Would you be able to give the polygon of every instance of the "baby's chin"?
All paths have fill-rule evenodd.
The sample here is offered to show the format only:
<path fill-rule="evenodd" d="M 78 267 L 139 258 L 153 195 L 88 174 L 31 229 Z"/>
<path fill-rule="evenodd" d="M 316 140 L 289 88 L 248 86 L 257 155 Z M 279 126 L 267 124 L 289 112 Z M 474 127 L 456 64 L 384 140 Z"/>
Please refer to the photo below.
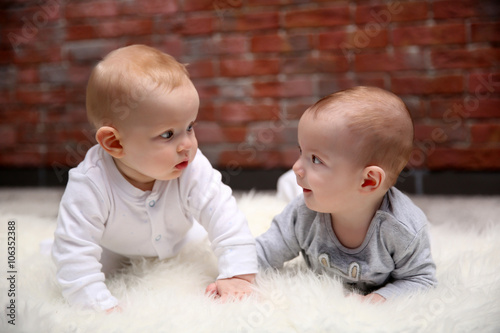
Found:
<path fill-rule="evenodd" d="M 305 200 L 304 200 L 307 207 L 311 210 L 315 211 L 319 213 L 324 213 L 328 214 L 331 213 L 330 210 L 326 209 L 323 207 L 321 207 L 317 204 L 313 202 L 312 203 L 310 199 L 305 198 Z"/>

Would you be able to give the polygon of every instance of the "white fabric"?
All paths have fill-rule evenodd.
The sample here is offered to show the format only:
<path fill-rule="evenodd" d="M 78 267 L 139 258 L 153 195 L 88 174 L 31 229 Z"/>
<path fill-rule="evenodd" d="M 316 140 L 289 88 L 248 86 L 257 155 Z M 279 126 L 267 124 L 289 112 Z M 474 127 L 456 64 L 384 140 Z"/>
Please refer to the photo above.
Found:
<path fill-rule="evenodd" d="M 296 180 L 296 176 L 293 170 L 289 170 L 280 176 L 277 182 L 277 198 L 284 201 L 289 202 L 296 198 L 299 194 L 303 193 L 303 189 L 297 184 Z"/>
<path fill-rule="evenodd" d="M 10 325 L 4 309 L 0 318 L 0 332 L 100 333 L 121 332 L 215 333 L 256 332 L 260 333 L 311 332 L 337 332 L 348 333 L 371 332 L 397 333 L 446 332 L 500 333 L 500 241 L 500 196 L 411 196 L 412 200 L 423 210 L 433 224 L 430 231 L 439 284 L 435 289 L 408 298 L 402 297 L 375 306 L 344 295 L 344 288 L 340 282 L 327 276 L 319 276 L 305 267 L 300 258 L 294 266 L 286 266 L 283 271 L 258 275 L 255 296 L 242 301 L 222 303 L 204 295 L 205 286 L 217 276 L 217 263 L 207 241 L 194 246 L 187 245 L 176 257 L 167 260 L 149 259 L 136 259 L 123 271 L 107 279 L 106 283 L 111 292 L 122 300 L 123 312 L 110 314 L 70 307 L 63 298 L 55 278 L 55 267 L 51 260 L 39 253 L 39 241 L 52 237 L 56 224 L 57 206 L 63 192 L 57 188 L 2 188 L 0 194 L 0 246 L 6 246 L 7 238 L 6 222 L 14 218 L 17 222 L 16 326 Z M 256 237 L 268 229 L 273 217 L 282 211 L 287 203 L 276 199 L 275 193 L 255 193 L 242 196 L 236 195 L 240 208 L 247 217 L 252 231 Z M 4 275 L 0 281 L 0 300 L 7 302 L 9 285 Z M 7 263 L 7 250 L 0 251 L 0 262 Z"/>
<path fill-rule="evenodd" d="M 108 309 L 118 304 L 117 299 L 111 295 L 104 283 L 105 277 L 102 271 L 101 256 L 104 248 L 116 254 L 132 258 L 139 256 L 163 259 L 175 256 L 189 240 L 201 239 L 200 228 L 193 227 L 198 221 L 206 230 L 214 252 L 218 259 L 219 279 L 257 272 L 255 242 L 248 228 L 245 217 L 238 209 L 230 188 L 221 183 L 221 174 L 212 168 L 209 162 L 200 151 L 178 179 L 167 181 L 156 181 L 152 191 L 143 191 L 134 187 L 120 174 L 112 158 L 98 144 L 88 151 L 84 161 L 69 173 L 69 181 L 61 201 L 52 254 L 58 269 L 57 278 L 69 303 L 90 307 Z"/>

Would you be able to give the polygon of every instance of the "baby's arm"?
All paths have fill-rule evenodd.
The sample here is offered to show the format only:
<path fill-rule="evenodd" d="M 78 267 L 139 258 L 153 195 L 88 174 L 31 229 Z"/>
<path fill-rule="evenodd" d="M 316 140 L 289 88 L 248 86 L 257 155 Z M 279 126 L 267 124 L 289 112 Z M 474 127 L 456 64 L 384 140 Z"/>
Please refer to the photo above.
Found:
<path fill-rule="evenodd" d="M 394 281 L 373 292 L 387 299 L 408 292 L 426 289 L 437 284 L 436 273 L 436 267 L 431 255 L 430 243 L 427 228 L 423 227 L 418 233 L 410 244 L 405 248 L 400 249 L 393 255 L 395 268 L 391 275 Z"/>
<path fill-rule="evenodd" d="M 105 277 L 101 270 L 100 258 L 102 250 L 98 243 L 104 231 L 104 216 L 106 215 L 100 195 L 93 185 L 85 182 L 85 177 L 79 175 L 71 178 L 61 201 L 52 255 L 57 268 L 57 280 L 61 286 L 63 295 L 69 304 L 103 310 L 107 310 L 117 306 L 117 301 L 111 294 L 104 283 Z"/>
<path fill-rule="evenodd" d="M 212 168 L 209 162 L 199 151 L 195 160 L 180 178 L 180 194 L 184 201 L 185 208 L 206 230 L 214 252 L 218 259 L 218 268 L 219 274 L 216 282 L 207 287 L 207 292 L 211 293 L 215 292 L 224 297 L 231 295 L 238 297 L 251 291 L 251 283 L 258 269 L 255 245 L 255 240 L 250 231 L 244 214 L 240 211 L 229 187 L 221 182 L 221 174 Z"/>
<path fill-rule="evenodd" d="M 267 231 L 256 239 L 259 267 L 264 269 L 271 268 L 282 268 L 284 263 L 298 256 L 301 250 L 301 247 L 296 233 L 297 213 L 297 208 L 300 202 L 300 198 L 297 198 L 286 206 L 282 213 L 274 217 L 270 227 Z"/>

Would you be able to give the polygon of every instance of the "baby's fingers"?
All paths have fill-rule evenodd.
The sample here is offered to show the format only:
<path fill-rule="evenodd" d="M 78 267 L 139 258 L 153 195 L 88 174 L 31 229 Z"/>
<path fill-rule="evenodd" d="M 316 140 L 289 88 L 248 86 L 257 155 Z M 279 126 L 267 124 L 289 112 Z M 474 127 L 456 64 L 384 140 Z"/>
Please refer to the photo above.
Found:
<path fill-rule="evenodd" d="M 205 294 L 212 296 L 212 295 L 217 296 L 218 292 L 216 283 L 215 282 L 208 285 L 205 291 Z"/>

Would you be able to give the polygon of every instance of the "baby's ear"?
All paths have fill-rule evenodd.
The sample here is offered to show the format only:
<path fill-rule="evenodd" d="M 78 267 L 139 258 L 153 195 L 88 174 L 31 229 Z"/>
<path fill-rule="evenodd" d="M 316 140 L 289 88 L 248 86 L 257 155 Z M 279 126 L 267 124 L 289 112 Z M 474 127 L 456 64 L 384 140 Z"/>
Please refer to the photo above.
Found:
<path fill-rule="evenodd" d="M 118 158 L 122 158 L 124 154 L 123 147 L 120 142 L 120 136 L 118 130 L 110 126 L 102 126 L 97 130 L 96 137 L 97 141 L 105 151 L 113 157 Z"/>
<path fill-rule="evenodd" d="M 363 177 L 361 185 L 361 190 L 364 192 L 372 192 L 382 187 L 386 177 L 385 171 L 381 167 L 377 166 L 367 166 L 363 171 Z"/>

